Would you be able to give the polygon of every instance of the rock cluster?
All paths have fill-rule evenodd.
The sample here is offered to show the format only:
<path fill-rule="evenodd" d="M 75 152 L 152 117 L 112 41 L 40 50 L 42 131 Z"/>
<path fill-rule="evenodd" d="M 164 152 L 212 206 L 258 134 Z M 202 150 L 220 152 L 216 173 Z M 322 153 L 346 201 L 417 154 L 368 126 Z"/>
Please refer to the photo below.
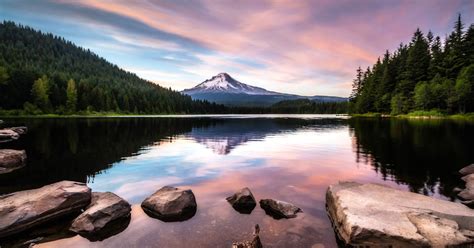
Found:
<path fill-rule="evenodd" d="M 57 221 L 61 221 L 64 216 L 78 216 L 73 220 L 70 230 L 83 236 L 93 241 L 104 239 L 124 230 L 129 225 L 131 208 L 129 203 L 111 192 L 101 193 L 91 193 L 91 189 L 83 183 L 70 181 L 61 181 L 36 189 L 22 191 L 0 196 L 0 239 L 26 231 L 45 223 L 53 224 Z"/>
<path fill-rule="evenodd" d="M 446 201 L 414 193 L 399 190 L 376 184 L 361 184 L 353 182 L 343 182 L 338 184 L 329 186 L 326 196 L 327 209 L 336 232 L 341 240 L 350 246 L 385 247 L 442 247 L 468 244 L 474 241 L 474 211 L 459 203 Z"/>
<path fill-rule="evenodd" d="M 0 129 L 0 142 L 5 142 L 13 140 L 17 140 L 20 136 L 21 135 L 26 133 L 27 132 L 27 128 L 22 126 L 20 127 L 12 127 L 8 128 Z"/>
<path fill-rule="evenodd" d="M 0 238 L 12 235 L 18 233 L 47 222 L 53 221 L 63 216 L 77 212 L 89 205 L 91 198 L 91 190 L 83 183 L 68 181 L 62 181 L 41 188 L 30 190 L 21 191 L 1 196 L 0 197 Z"/>
<path fill-rule="evenodd" d="M 0 149 L 0 174 L 8 173 L 23 167 L 26 162 L 26 152 L 23 150 Z M 12 127 L 8 128 L 0 129 L 0 142 L 6 142 L 16 140 L 23 134 L 27 133 L 27 128 L 22 126 L 20 127 Z"/>

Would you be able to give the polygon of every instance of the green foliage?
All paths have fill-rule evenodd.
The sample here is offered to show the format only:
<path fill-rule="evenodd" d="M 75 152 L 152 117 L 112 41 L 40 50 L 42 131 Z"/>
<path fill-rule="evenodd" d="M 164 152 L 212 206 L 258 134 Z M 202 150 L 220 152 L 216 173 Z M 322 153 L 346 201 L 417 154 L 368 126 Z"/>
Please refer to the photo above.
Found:
<path fill-rule="evenodd" d="M 40 32 L 28 27 L 6 21 L 0 24 L 0 109 L 23 109 L 26 102 L 33 103 L 43 111 L 48 113 L 69 112 L 92 112 L 90 111 L 146 114 L 195 113 L 223 113 L 228 110 L 223 106 L 203 101 L 194 101 L 189 97 L 140 78 L 134 74 L 123 70 L 88 50 L 79 47 L 61 37 Z M 69 83 L 70 79 L 74 80 L 75 87 Z M 47 80 L 43 80 L 44 74 Z"/>
<path fill-rule="evenodd" d="M 474 111 L 474 63 L 462 70 L 456 81 L 455 90 L 457 95 L 460 108 L 460 112 L 463 113 L 467 112 Z"/>
<path fill-rule="evenodd" d="M 427 111 L 435 109 L 444 113 L 450 113 L 474 111 L 474 80 L 473 75 L 474 69 L 474 25 L 470 26 L 468 30 L 464 33 L 464 26 L 460 15 L 454 26 L 453 31 L 443 43 L 439 37 L 434 37 L 430 31 L 426 37 L 418 28 L 408 46 L 401 44 L 399 48 L 392 54 L 387 51 L 384 55 L 383 60 L 378 59 L 374 65 L 368 68 L 359 83 L 360 74 L 358 68 L 351 98 L 350 111 L 354 113 L 364 113 L 371 112 L 390 113 L 394 115 L 404 114 L 415 111 Z"/>
<path fill-rule="evenodd" d="M 5 84 L 6 84 L 9 78 L 9 76 L 7 71 L 5 67 L 0 66 L 0 85 Z"/>
<path fill-rule="evenodd" d="M 43 75 L 42 77 L 37 79 L 33 84 L 31 91 L 32 96 L 35 104 L 44 112 L 48 112 L 50 110 L 51 104 L 50 106 L 49 93 L 49 80 L 47 76 Z"/>
<path fill-rule="evenodd" d="M 67 88 L 66 92 L 67 98 L 66 107 L 68 112 L 72 113 L 76 112 L 77 98 L 77 90 L 75 82 L 73 79 L 70 79 L 67 84 Z"/>

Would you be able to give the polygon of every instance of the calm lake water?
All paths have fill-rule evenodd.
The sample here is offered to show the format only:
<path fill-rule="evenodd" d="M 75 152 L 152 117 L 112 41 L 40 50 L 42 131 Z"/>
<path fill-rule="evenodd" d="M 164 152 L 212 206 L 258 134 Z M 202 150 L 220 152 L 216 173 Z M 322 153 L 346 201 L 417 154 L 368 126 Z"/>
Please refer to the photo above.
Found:
<path fill-rule="evenodd" d="M 40 247 L 230 247 L 232 242 L 250 239 L 253 226 L 259 223 L 264 247 L 336 247 L 336 239 L 325 209 L 325 192 L 328 185 L 343 181 L 374 182 L 449 200 L 455 200 L 452 188 L 463 185 L 455 171 L 474 161 L 474 124 L 438 120 L 356 119 L 325 115 L 272 115 L 268 116 L 196 116 L 192 117 L 49 119 L 6 119 L 6 125 L 27 125 L 30 132 L 14 142 L 0 144 L 0 148 L 26 149 L 28 157 L 27 166 L 9 174 L 0 175 L 0 194 L 38 187 L 62 180 L 85 181 L 93 191 L 111 191 L 133 203 L 131 220 L 120 227 L 121 232 L 102 241 L 92 242 L 84 238 L 53 228 L 54 235 L 46 238 Z M 165 184 L 192 189 L 197 199 L 198 211 L 192 219 L 183 222 L 167 223 L 148 217 L 140 207 L 141 201 Z M 304 210 L 297 218 L 276 220 L 266 214 L 258 205 L 250 215 L 239 214 L 224 199 L 243 187 L 249 187 L 257 199 L 272 198 L 291 202 Z"/>

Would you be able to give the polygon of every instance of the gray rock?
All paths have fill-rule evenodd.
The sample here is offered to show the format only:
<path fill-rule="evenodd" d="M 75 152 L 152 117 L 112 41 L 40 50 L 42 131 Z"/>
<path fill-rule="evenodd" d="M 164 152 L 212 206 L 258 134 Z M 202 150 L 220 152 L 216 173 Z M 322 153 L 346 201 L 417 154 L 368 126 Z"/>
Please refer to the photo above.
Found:
<path fill-rule="evenodd" d="M 470 164 L 472 165 L 469 165 L 465 167 L 460 170 L 459 169 L 459 173 L 462 175 L 465 175 L 474 174 L 474 164 Z"/>
<path fill-rule="evenodd" d="M 326 196 L 327 209 L 336 232 L 342 241 L 351 246 L 402 247 L 439 247 L 466 244 L 474 241 L 474 211 L 459 203 L 446 201 L 414 193 L 407 192 L 376 184 L 362 184 L 351 182 L 343 182 L 338 184 L 329 186 Z"/>
<path fill-rule="evenodd" d="M 166 222 L 179 221 L 183 221 L 192 218 L 195 214 L 197 209 L 197 205 L 194 194 L 191 190 L 183 190 L 169 186 L 165 186 L 157 191 L 153 194 L 144 200 L 141 205 L 142 209 L 150 216 L 161 220 Z"/>
<path fill-rule="evenodd" d="M 232 244 L 232 248 L 263 248 L 263 246 L 261 242 L 259 237 L 259 233 L 260 229 L 259 230 L 259 225 L 257 224 L 254 229 L 253 235 L 253 239 L 250 241 L 239 242 L 235 242 Z"/>
<path fill-rule="evenodd" d="M 466 182 L 465 189 L 458 193 L 458 196 L 465 200 L 467 205 L 471 205 L 473 200 L 474 200 L 474 174 L 470 174 L 468 175 L 463 177 L 462 180 Z"/>
<path fill-rule="evenodd" d="M 282 201 L 270 199 L 263 199 L 258 203 L 260 203 L 260 207 L 265 210 L 266 213 L 276 219 L 287 218 L 294 218 L 296 217 L 298 212 L 302 212 L 303 211 L 299 208 L 290 203 Z"/>
<path fill-rule="evenodd" d="M 91 200 L 91 190 L 83 183 L 68 181 L 62 181 L 57 183 L 51 184 L 37 189 L 21 191 L 1 196 L 0 197 L 0 238 L 12 235 L 18 233 L 47 222 L 53 222 L 63 216 L 78 212 L 89 204 Z"/>
<path fill-rule="evenodd" d="M 130 217 L 131 207 L 129 203 L 120 197 L 110 192 L 93 192 L 91 203 L 84 212 L 75 219 L 71 225 L 70 230 L 86 237 L 92 236 L 107 229 L 117 220 Z"/>
<path fill-rule="evenodd" d="M 19 126 L 17 127 L 11 127 L 7 128 L 19 134 L 20 135 L 26 134 L 28 129 L 26 128 L 28 127 L 23 126 Z"/>
<path fill-rule="evenodd" d="M 250 214 L 252 211 L 256 206 L 256 202 L 254 197 L 252 193 L 249 188 L 245 187 L 247 188 L 243 188 L 231 196 L 226 198 L 227 201 L 231 204 L 234 209 L 240 213 L 246 214 Z"/>
<path fill-rule="evenodd" d="M 20 136 L 20 134 L 10 129 L 0 129 L 0 142 L 4 142 L 13 140 L 17 140 Z"/>
<path fill-rule="evenodd" d="M 14 170 L 18 169 L 22 167 L 26 164 L 26 152 L 23 150 L 1 149 L 0 150 L 0 174 L 8 173 Z"/>

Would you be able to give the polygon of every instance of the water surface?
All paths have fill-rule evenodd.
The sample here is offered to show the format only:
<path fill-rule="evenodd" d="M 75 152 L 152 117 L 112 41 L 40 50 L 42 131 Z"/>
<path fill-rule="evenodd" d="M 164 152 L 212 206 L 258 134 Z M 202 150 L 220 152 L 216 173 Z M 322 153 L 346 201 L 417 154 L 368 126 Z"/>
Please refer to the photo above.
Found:
<path fill-rule="evenodd" d="M 265 247 L 336 247 L 336 239 L 325 209 L 325 192 L 328 185 L 343 181 L 375 182 L 448 200 L 456 200 L 452 192 L 453 188 L 462 184 L 455 172 L 460 168 L 474 161 L 474 125 L 467 123 L 458 123 L 450 121 L 353 119 L 335 116 L 305 115 L 269 115 L 265 116 L 213 116 L 134 118 L 34 119 L 6 119 L 6 125 L 25 125 L 29 127 L 29 133 L 16 142 L 0 144 L 0 148 L 26 149 L 29 161 L 26 167 L 8 174 L 0 175 L 0 194 L 38 187 L 62 180 L 85 181 L 93 191 L 111 191 L 126 199 L 133 205 L 131 222 L 124 225 L 121 232 L 102 241 L 92 242 L 82 237 L 69 234 L 64 238 L 44 243 L 39 247 L 230 247 L 232 242 L 251 238 L 252 226 L 260 224 L 262 242 Z M 193 218 L 185 222 L 165 223 L 147 216 L 140 208 L 141 201 L 165 184 L 192 189 L 197 198 L 198 210 Z M 257 199 L 272 198 L 291 202 L 305 211 L 293 219 L 275 220 L 258 207 L 250 215 L 238 214 L 224 199 L 242 187 L 249 187 Z"/>

